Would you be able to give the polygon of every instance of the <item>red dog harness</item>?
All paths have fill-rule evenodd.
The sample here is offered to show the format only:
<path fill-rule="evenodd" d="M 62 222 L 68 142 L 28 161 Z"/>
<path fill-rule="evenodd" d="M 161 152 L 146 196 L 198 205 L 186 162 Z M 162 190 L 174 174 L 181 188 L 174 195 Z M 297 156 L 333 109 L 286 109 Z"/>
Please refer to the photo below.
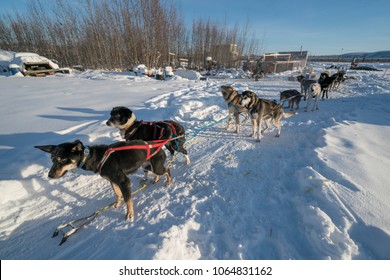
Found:
<path fill-rule="evenodd" d="M 111 154 L 118 151 L 131 150 L 143 149 L 147 150 L 147 154 L 145 162 L 146 161 L 147 161 L 158 152 L 162 149 L 163 146 L 172 140 L 173 139 L 170 139 L 166 140 L 159 140 L 151 141 L 152 145 L 145 142 L 145 145 L 141 145 L 127 146 L 118 147 L 108 148 L 104 154 L 103 158 L 101 160 L 98 165 L 98 170 L 99 174 L 101 174 L 101 170 L 104 164 Z M 152 154 L 151 153 L 151 149 L 153 149 L 156 148 L 158 149 Z"/>
<path fill-rule="evenodd" d="M 132 128 L 129 132 L 125 134 L 125 139 L 131 139 L 131 138 L 137 131 L 141 125 L 148 125 L 153 127 L 153 139 L 163 139 L 165 133 L 166 133 L 164 128 L 158 125 L 158 123 L 162 123 L 171 127 L 173 135 L 175 138 L 177 134 L 175 126 L 171 123 L 166 121 L 148 122 L 142 121 L 142 120 L 129 127 Z"/>

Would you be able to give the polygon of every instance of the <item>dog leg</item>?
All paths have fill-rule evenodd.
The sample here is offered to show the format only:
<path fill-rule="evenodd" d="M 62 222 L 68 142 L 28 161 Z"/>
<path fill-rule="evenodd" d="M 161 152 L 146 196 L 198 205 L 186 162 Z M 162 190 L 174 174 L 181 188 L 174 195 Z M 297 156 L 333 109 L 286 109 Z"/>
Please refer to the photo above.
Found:
<path fill-rule="evenodd" d="M 190 163 L 190 159 L 188 155 L 186 154 L 184 155 L 186 160 L 186 164 L 189 165 Z"/>
<path fill-rule="evenodd" d="M 179 151 L 183 154 L 186 160 L 186 164 L 189 165 L 190 163 L 190 158 L 189 158 L 187 150 L 184 148 L 185 138 L 183 138 L 178 140 Z"/>
<path fill-rule="evenodd" d="M 171 165 L 174 160 L 174 156 L 171 156 L 171 157 L 167 162 L 168 165 Z"/>
<path fill-rule="evenodd" d="M 119 173 L 115 173 L 114 178 L 110 178 L 110 180 L 113 184 L 118 185 L 123 196 L 123 198 L 127 206 L 127 213 L 125 217 L 126 220 L 132 220 L 134 217 L 133 202 L 131 192 L 131 183 L 130 179 L 126 176 L 126 174 L 117 172 Z"/>
<path fill-rule="evenodd" d="M 274 122 L 274 124 L 277 128 L 277 135 L 276 133 L 275 137 L 278 137 L 276 138 L 280 137 L 281 129 L 281 125 L 279 121 L 279 119 L 274 119 L 273 124 Z"/>
<path fill-rule="evenodd" d="M 131 196 L 127 202 L 126 201 L 127 209 L 127 214 L 125 220 L 130 220 L 131 222 L 134 218 L 133 201 Z"/>
<path fill-rule="evenodd" d="M 312 98 L 308 97 L 305 110 L 303 111 L 307 112 L 310 104 L 311 99 Z"/>
<path fill-rule="evenodd" d="M 156 175 L 155 179 L 153 180 L 153 184 L 157 183 L 159 181 L 160 177 L 159 175 Z"/>
<path fill-rule="evenodd" d="M 230 130 L 229 129 L 233 121 L 233 116 L 229 113 L 228 123 L 226 129 L 226 130 Z"/>
<path fill-rule="evenodd" d="M 158 153 L 158 154 L 151 158 L 150 162 L 153 169 L 153 172 L 156 176 L 153 182 L 153 183 L 157 183 L 162 175 L 166 174 L 167 176 L 167 185 L 168 187 L 171 183 L 172 182 L 169 166 L 168 164 L 164 166 L 165 157 L 165 153 L 161 152 Z"/>
<path fill-rule="evenodd" d="M 261 130 L 261 134 L 263 134 L 270 126 L 270 120 L 272 119 L 267 119 L 265 122 L 265 128 Z"/>
<path fill-rule="evenodd" d="M 111 181 L 111 185 L 113 189 L 117 199 L 116 198 L 116 203 L 114 207 L 117 208 L 121 206 L 123 199 L 122 193 L 119 186 L 116 184 L 112 182 Z"/>
<path fill-rule="evenodd" d="M 315 96 L 317 97 L 315 98 L 313 107 L 312 111 L 314 111 L 314 109 L 318 110 L 319 109 L 318 106 L 318 101 L 319 97 L 318 99 L 319 96 Z"/>
<path fill-rule="evenodd" d="M 239 133 L 240 129 L 240 125 L 239 114 L 235 114 L 236 129 L 236 133 Z"/>
<path fill-rule="evenodd" d="M 125 186 L 124 184 L 123 187 L 127 189 L 126 190 L 125 194 L 123 196 L 127 206 L 127 209 L 126 220 L 133 220 L 134 216 L 133 201 L 132 196 L 130 190 L 130 188 L 131 182 L 129 178 L 128 181 Z"/>
<path fill-rule="evenodd" d="M 256 130 L 256 126 L 257 124 L 256 119 L 252 119 L 252 133 L 248 136 L 254 138 L 255 138 Z"/>
<path fill-rule="evenodd" d="M 142 182 L 146 182 L 148 178 L 148 172 L 150 171 L 144 170 L 144 176 L 141 180 Z"/>
<path fill-rule="evenodd" d="M 149 172 L 150 172 L 154 173 L 152 161 L 154 157 L 152 157 L 152 159 L 150 161 L 146 162 L 142 165 L 143 171 L 144 169 L 144 178 L 140 181 L 145 182 L 148 180 L 148 176 Z"/>
<path fill-rule="evenodd" d="M 262 125 L 262 117 L 260 117 L 257 121 L 256 139 L 256 142 L 260 142 L 261 133 L 260 132 Z"/>
<path fill-rule="evenodd" d="M 165 146 L 168 150 L 170 152 L 171 158 L 173 158 L 175 150 L 174 145 L 176 144 L 174 143 L 170 142 L 165 145 Z"/>
<path fill-rule="evenodd" d="M 291 111 L 293 111 L 294 104 L 294 100 L 292 98 L 289 103 L 290 112 Z"/>
<path fill-rule="evenodd" d="M 167 177 L 167 186 L 168 188 L 171 184 L 172 182 L 171 173 L 170 175 L 170 170 L 169 168 L 165 168 L 165 173 Z"/>

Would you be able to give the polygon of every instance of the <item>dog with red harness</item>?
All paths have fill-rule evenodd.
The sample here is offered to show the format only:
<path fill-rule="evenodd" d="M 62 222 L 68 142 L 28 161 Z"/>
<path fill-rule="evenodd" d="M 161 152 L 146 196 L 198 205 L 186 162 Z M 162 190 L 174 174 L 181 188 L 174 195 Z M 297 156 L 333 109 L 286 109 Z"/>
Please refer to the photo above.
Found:
<path fill-rule="evenodd" d="M 157 175 L 154 182 L 158 181 L 161 175 L 166 174 L 167 178 L 167 187 L 172 183 L 169 167 L 164 166 L 166 155 L 162 148 L 169 140 L 153 142 L 147 142 L 139 140 L 123 142 L 119 142 L 109 145 L 100 145 L 85 147 L 81 141 L 77 141 L 64 143 L 57 145 L 34 146 L 34 147 L 51 154 L 52 166 L 48 174 L 48 178 L 59 178 L 65 175 L 68 171 L 77 167 L 87 171 L 98 173 L 104 178 L 109 180 L 116 196 L 116 200 L 115 207 L 120 207 L 123 198 L 127 206 L 126 220 L 134 218 L 133 202 L 131 192 L 131 181 L 127 176 L 142 167 L 146 173 L 150 171 Z"/>
<path fill-rule="evenodd" d="M 113 108 L 110 113 L 110 117 L 106 124 L 119 129 L 121 136 L 126 140 L 139 140 L 150 141 L 175 139 L 172 141 L 168 141 L 165 146 L 169 151 L 171 155 L 171 159 L 173 158 L 175 151 L 181 153 L 185 156 L 187 165 L 190 161 L 187 150 L 184 148 L 185 138 L 185 130 L 183 126 L 175 121 L 168 120 L 152 122 L 138 121 L 135 114 L 128 108 L 121 106 Z"/>

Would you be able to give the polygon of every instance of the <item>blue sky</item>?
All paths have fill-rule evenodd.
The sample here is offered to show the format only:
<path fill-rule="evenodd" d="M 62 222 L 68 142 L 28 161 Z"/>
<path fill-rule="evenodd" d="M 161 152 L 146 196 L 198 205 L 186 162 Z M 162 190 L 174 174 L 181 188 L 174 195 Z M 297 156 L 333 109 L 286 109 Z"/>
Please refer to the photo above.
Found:
<path fill-rule="evenodd" d="M 193 19 L 201 18 L 206 19 L 210 18 L 211 22 L 225 23 L 229 25 L 249 23 L 252 31 L 262 44 L 262 52 L 274 52 L 290 50 L 300 50 L 301 46 L 312 55 L 327 54 L 337 54 L 353 52 L 368 52 L 386 50 L 390 50 L 390 0 L 313 0 L 309 1 L 299 0 L 176 0 L 178 8 L 186 22 L 190 25 Z M 12 12 L 15 8 L 25 10 L 28 0 L 0 0 L 0 13 L 5 11 Z"/>

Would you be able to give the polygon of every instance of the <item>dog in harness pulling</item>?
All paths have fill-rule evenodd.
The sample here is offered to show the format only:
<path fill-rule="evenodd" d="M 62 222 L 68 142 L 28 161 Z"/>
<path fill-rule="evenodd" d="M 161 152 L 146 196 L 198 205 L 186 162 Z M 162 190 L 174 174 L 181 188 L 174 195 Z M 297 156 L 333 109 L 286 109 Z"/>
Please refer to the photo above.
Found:
<path fill-rule="evenodd" d="M 167 142 L 165 146 L 169 151 L 171 155 L 171 159 L 173 158 L 175 151 L 181 153 L 185 156 L 187 165 L 190 161 L 187 150 L 184 148 L 185 138 L 185 130 L 183 126 L 176 122 L 171 120 L 168 120 L 153 122 L 138 121 L 134 113 L 128 108 L 120 106 L 112 109 L 110 113 L 110 117 L 106 124 L 119 129 L 121 136 L 126 140 L 142 140 L 146 141 L 161 140 L 166 140 L 176 138 L 175 140 Z"/>
<path fill-rule="evenodd" d="M 51 154 L 52 166 L 48 174 L 48 178 L 59 178 L 65 175 L 67 171 L 78 167 L 84 170 L 98 173 L 104 178 L 109 180 L 116 196 L 116 200 L 115 207 L 120 207 L 123 198 L 127 206 L 126 220 L 133 219 L 134 215 L 133 204 L 131 193 L 131 180 L 126 176 L 133 173 L 142 166 L 146 175 L 149 170 L 157 175 L 154 182 L 158 181 L 161 175 L 166 174 L 167 178 L 167 187 L 171 184 L 171 177 L 169 167 L 164 166 L 166 155 L 162 148 L 167 140 L 160 142 L 147 142 L 139 140 L 124 142 L 119 142 L 109 145 L 100 145 L 85 147 L 81 141 L 77 141 L 64 143 L 57 145 L 36 146 L 34 147 Z"/>

